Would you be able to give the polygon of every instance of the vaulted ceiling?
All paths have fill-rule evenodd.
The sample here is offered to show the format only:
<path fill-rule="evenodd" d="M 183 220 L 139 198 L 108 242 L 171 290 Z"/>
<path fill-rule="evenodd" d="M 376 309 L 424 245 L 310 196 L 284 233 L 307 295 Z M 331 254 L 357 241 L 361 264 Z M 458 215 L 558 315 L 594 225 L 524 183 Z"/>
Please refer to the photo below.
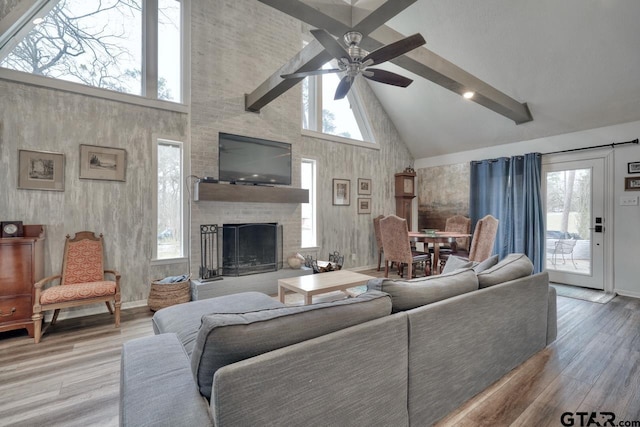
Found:
<path fill-rule="evenodd" d="M 414 83 L 406 89 L 371 82 L 370 84 L 416 159 L 428 157 L 640 120 L 640 30 L 640 0 L 447 0 L 416 0 L 384 24 L 404 37 L 419 31 L 427 41 L 425 49 L 449 61 L 518 103 L 528 106 L 534 120 L 516 124 L 518 120 L 461 97 L 457 92 L 447 89 L 396 65 L 387 63 L 377 66 L 415 79 Z M 378 8 L 386 2 L 379 0 L 306 0 L 307 5 L 337 19 L 352 6 L 353 22 L 357 21 L 370 10 Z M 294 3 L 275 0 L 259 0 L 265 4 Z M 380 40 L 375 30 L 370 37 Z"/>

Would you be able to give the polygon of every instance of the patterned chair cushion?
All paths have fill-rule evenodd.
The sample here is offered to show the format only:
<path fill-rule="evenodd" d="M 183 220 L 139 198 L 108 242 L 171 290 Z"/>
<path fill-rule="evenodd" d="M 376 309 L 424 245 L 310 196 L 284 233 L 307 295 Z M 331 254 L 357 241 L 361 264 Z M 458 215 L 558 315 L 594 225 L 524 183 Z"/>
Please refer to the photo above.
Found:
<path fill-rule="evenodd" d="M 103 281 L 104 279 L 103 254 L 102 241 L 82 240 L 80 242 L 69 242 L 64 265 L 63 278 L 63 284 L 65 285 Z"/>
<path fill-rule="evenodd" d="M 115 295 L 116 283 L 112 281 L 98 281 L 89 283 L 78 283 L 70 285 L 62 285 L 49 287 L 41 293 L 40 304 L 50 304 L 85 299 L 93 298 L 111 295 Z"/>

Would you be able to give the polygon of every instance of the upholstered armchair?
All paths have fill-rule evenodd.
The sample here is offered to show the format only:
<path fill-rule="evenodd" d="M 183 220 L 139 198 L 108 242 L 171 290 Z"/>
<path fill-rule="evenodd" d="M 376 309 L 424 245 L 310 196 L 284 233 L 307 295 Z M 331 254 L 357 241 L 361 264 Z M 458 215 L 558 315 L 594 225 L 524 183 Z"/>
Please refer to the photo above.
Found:
<path fill-rule="evenodd" d="M 76 233 L 73 239 L 67 234 L 64 249 L 62 269 L 61 274 L 44 278 L 35 284 L 35 294 L 33 312 L 35 344 L 39 342 L 44 331 L 42 327 L 44 316 L 42 312 L 55 310 L 49 326 L 55 325 L 60 309 L 104 302 L 111 314 L 115 314 L 115 326 L 119 328 L 121 299 L 119 280 L 121 276 L 116 270 L 104 270 L 103 241 L 103 236 L 96 237 L 93 232 L 83 231 Z M 105 274 L 112 276 L 114 280 L 105 280 Z"/>
<path fill-rule="evenodd" d="M 428 275 L 427 268 L 427 261 L 430 257 L 429 253 L 416 252 L 412 251 L 410 244 L 407 224 L 406 220 L 395 215 L 390 215 L 380 220 L 380 228 L 385 260 L 385 277 L 388 277 L 390 262 L 396 262 L 398 266 L 398 271 L 401 277 L 403 277 L 403 267 L 407 264 L 408 273 L 407 277 L 412 279 L 413 265 L 419 263 L 423 263 L 425 276 Z"/>

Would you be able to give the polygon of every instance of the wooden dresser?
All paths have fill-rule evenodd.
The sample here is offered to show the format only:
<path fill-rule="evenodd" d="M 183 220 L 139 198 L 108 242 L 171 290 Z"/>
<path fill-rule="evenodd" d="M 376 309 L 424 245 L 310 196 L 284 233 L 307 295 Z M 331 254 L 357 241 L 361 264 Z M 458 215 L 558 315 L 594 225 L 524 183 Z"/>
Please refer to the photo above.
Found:
<path fill-rule="evenodd" d="M 44 227 L 40 225 L 24 225 L 24 237 L 0 238 L 0 332 L 18 329 L 26 328 L 30 337 L 33 337 L 33 330 L 34 326 L 32 318 L 34 291 L 34 283 L 44 277 Z"/>

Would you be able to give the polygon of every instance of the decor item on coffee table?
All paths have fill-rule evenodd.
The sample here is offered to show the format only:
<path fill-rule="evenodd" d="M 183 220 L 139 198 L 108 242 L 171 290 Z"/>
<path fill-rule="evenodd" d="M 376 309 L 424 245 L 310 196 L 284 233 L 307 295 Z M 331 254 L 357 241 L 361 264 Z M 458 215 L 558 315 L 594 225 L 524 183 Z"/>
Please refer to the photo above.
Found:
<path fill-rule="evenodd" d="M 152 281 L 147 303 L 151 311 L 156 311 L 163 308 L 177 304 L 188 302 L 191 300 L 190 283 L 191 274 L 185 277 L 181 277 L 183 280 L 172 282 L 165 279 Z"/>
<path fill-rule="evenodd" d="M 119 281 L 120 273 L 115 270 L 104 269 L 103 244 L 103 234 L 96 237 L 95 233 L 88 231 L 80 231 L 72 238 L 68 234 L 65 241 L 62 270 L 61 274 L 47 277 L 35 283 L 35 293 L 33 310 L 34 330 L 34 337 L 35 343 L 39 343 L 43 331 L 42 326 L 44 316 L 43 311 L 54 310 L 53 318 L 47 327 L 55 324 L 59 313 L 60 309 L 104 302 L 111 314 L 115 314 L 115 327 L 120 327 L 120 314 L 121 298 Z M 45 287 L 45 285 L 60 280 L 58 285 Z M 105 280 L 106 274 L 114 277 L 113 281 Z"/>

